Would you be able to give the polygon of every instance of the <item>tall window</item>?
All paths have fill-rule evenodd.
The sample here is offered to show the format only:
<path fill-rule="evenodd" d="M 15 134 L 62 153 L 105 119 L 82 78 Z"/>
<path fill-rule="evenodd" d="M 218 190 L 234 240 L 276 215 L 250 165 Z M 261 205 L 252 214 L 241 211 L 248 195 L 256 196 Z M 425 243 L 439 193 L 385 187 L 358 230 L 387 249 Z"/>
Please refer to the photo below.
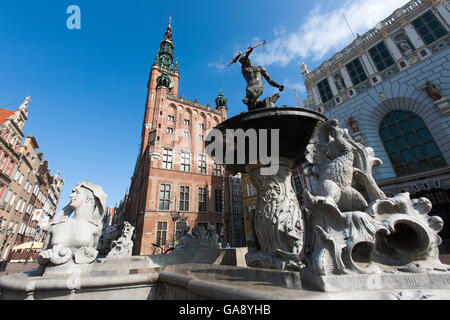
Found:
<path fill-rule="evenodd" d="M 222 165 L 215 163 L 214 164 L 213 171 L 213 175 L 216 176 L 222 176 Z"/>
<path fill-rule="evenodd" d="M 198 211 L 201 212 L 206 212 L 207 210 L 207 188 L 198 188 Z"/>
<path fill-rule="evenodd" d="M 161 184 L 160 186 L 159 205 L 159 210 L 169 210 L 170 206 L 170 201 L 171 185 L 169 184 Z"/>
<path fill-rule="evenodd" d="M 221 189 L 216 189 L 214 190 L 215 202 L 215 211 L 216 213 L 220 213 L 223 212 L 223 194 Z"/>
<path fill-rule="evenodd" d="M 180 186 L 180 197 L 179 210 L 182 211 L 189 211 L 189 186 Z"/>
<path fill-rule="evenodd" d="M 190 153 L 186 152 L 182 152 L 181 159 L 181 171 L 189 172 L 190 170 Z"/>
<path fill-rule="evenodd" d="M 206 174 L 207 172 L 206 156 L 202 154 L 199 154 L 198 157 L 198 173 Z"/>
<path fill-rule="evenodd" d="M 18 194 L 14 193 L 13 194 L 10 200 L 7 210 L 7 212 L 11 212 L 10 211 L 13 205 L 15 199 L 17 195 Z"/>
<path fill-rule="evenodd" d="M 293 178 L 293 182 L 295 190 L 297 196 L 302 195 L 303 190 L 301 182 L 300 177 L 297 176 Z"/>
<path fill-rule="evenodd" d="M 156 244 L 161 246 L 162 245 L 166 245 L 167 233 L 167 226 L 168 226 L 167 222 L 164 222 L 158 221 L 157 224 L 156 240 Z"/>
<path fill-rule="evenodd" d="M 448 33 L 444 27 L 443 27 L 439 21 L 431 11 L 429 11 L 424 14 L 418 18 L 411 22 L 417 32 L 421 37 L 425 44 L 427 45 L 444 36 Z"/>
<path fill-rule="evenodd" d="M 9 188 L 4 199 L 2 206 L 3 209 L 5 209 L 7 204 L 8 204 L 8 203 L 10 199 L 10 195 L 11 197 L 12 192 Z"/>
<path fill-rule="evenodd" d="M 20 197 L 16 205 L 16 206 L 15 210 L 18 211 L 20 210 L 20 207 L 22 204 L 23 199 Z"/>
<path fill-rule="evenodd" d="M 371 57 L 375 64 L 378 71 L 381 71 L 394 64 L 394 61 L 384 42 L 383 41 L 378 44 L 370 49 L 369 48 L 369 53 Z"/>
<path fill-rule="evenodd" d="M 353 85 L 357 85 L 367 79 L 367 76 L 364 70 L 360 60 L 361 59 L 357 58 L 356 59 L 352 61 L 346 65 L 346 68 L 352 81 Z"/>
<path fill-rule="evenodd" d="M 173 151 L 172 149 L 168 149 L 164 148 L 163 151 L 163 159 L 162 164 L 164 169 L 172 169 L 172 161 Z"/>
<path fill-rule="evenodd" d="M 383 120 L 380 125 L 379 132 L 380 136 L 397 176 L 402 176 L 445 166 L 446 162 L 425 124 L 422 119 L 412 112 L 406 111 L 398 110 L 389 113 Z"/>
<path fill-rule="evenodd" d="M 240 213 L 239 206 L 239 202 L 233 202 L 233 214 L 237 214 Z"/>
<path fill-rule="evenodd" d="M 325 79 L 320 82 L 317 85 L 319 92 L 319 93 L 321 97 L 322 103 L 325 103 L 332 99 L 333 95 L 327 79 Z"/>
<path fill-rule="evenodd" d="M 169 127 L 166 128 L 166 133 L 171 134 L 173 134 L 173 128 Z"/>
<path fill-rule="evenodd" d="M 175 117 L 172 115 L 168 115 L 168 121 L 174 122 L 175 121 Z"/>
<path fill-rule="evenodd" d="M 184 125 L 190 125 L 190 120 L 188 119 L 184 119 Z"/>

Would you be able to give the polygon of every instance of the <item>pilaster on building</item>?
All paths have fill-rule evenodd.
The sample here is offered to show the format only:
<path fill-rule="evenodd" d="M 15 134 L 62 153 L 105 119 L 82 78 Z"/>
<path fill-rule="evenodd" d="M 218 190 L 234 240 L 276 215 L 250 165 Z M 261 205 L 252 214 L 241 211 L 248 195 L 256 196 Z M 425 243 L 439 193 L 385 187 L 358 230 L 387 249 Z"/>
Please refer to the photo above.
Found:
<path fill-rule="evenodd" d="M 152 254 L 158 248 L 152 245 L 167 246 L 179 239 L 181 223 L 186 223 L 192 227 L 214 225 L 222 243 L 230 242 L 231 235 L 228 180 L 224 169 L 207 156 L 205 149 L 205 141 L 208 131 L 226 119 L 227 115 L 227 101 L 221 90 L 215 100 L 215 107 L 186 99 L 178 93 L 178 84 L 180 80 L 178 65 L 174 60 L 171 22 L 170 20 L 155 59 L 151 67 L 147 88 L 147 95 L 142 126 L 141 144 L 123 214 L 123 221 L 129 221 L 136 229 L 134 254 Z"/>

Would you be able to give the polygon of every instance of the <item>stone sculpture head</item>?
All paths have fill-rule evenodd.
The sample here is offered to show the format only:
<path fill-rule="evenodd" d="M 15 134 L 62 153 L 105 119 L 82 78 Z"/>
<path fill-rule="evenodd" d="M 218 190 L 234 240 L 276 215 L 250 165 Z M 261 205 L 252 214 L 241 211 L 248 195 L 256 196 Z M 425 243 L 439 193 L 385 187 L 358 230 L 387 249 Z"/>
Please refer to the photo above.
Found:
<path fill-rule="evenodd" d="M 91 183 L 85 180 L 75 186 L 70 196 L 70 200 L 69 205 L 75 212 L 74 217 L 76 219 L 86 219 L 99 223 L 101 222 L 105 209 L 106 195 L 100 186 Z"/>

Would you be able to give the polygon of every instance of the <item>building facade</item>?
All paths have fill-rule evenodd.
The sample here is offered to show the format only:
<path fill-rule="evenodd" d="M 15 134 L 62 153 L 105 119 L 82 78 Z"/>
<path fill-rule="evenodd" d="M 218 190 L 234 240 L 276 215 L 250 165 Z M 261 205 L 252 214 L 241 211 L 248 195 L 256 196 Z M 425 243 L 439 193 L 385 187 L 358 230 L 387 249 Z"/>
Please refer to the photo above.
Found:
<path fill-rule="evenodd" d="M 406 4 L 366 33 L 358 37 L 349 45 L 311 72 L 302 63 L 302 73 L 307 91 L 305 106 L 324 113 L 328 119 L 338 119 L 342 127 L 347 127 L 354 139 L 374 149 L 375 155 L 384 163 L 373 170 L 373 176 L 387 195 L 409 192 L 413 198 L 424 196 L 431 200 L 433 207 L 432 213 L 441 216 L 444 221 L 444 230 L 439 234 L 444 238 L 450 238 L 450 109 L 449 101 L 450 91 L 450 15 L 448 1 L 430 0 L 414 0 Z"/>
<path fill-rule="evenodd" d="M 243 209 L 242 186 L 241 177 L 240 173 L 235 176 L 229 176 L 229 183 L 230 205 L 230 222 L 229 231 L 231 235 L 231 241 L 230 245 L 233 247 L 246 247 L 244 222 Z"/>
<path fill-rule="evenodd" d="M 39 241 L 45 236 L 49 223 L 55 212 L 63 186 L 64 179 L 58 177 L 58 172 L 52 177 L 48 168 L 48 163 L 43 158 L 43 154 L 35 150 L 40 148 L 35 138 L 29 134 L 21 146 L 21 141 L 24 137 L 22 130 L 28 116 L 28 104 L 31 97 L 27 97 L 23 104 L 15 111 L 0 109 L 0 115 L 11 114 L 0 124 L 0 140 L 1 152 L 0 159 L 2 175 L 0 174 L 2 181 L 0 192 L 0 260 L 8 260 L 14 246 L 33 241 Z"/>
<path fill-rule="evenodd" d="M 172 30 L 170 21 L 150 72 L 141 139 L 141 145 L 125 206 L 123 221 L 127 221 L 135 227 L 134 254 L 150 254 L 155 252 L 155 246 L 165 246 L 177 241 L 182 223 L 186 223 L 192 227 L 214 225 L 223 243 L 230 242 L 228 229 L 229 221 L 229 197 L 228 180 L 222 167 L 214 162 L 206 155 L 204 143 L 207 131 L 226 119 L 227 110 L 226 101 L 221 92 L 216 99 L 216 107 L 212 108 L 208 105 L 202 105 L 196 100 L 190 101 L 178 95 L 178 83 L 180 76 L 177 63 L 173 62 L 173 53 Z"/>

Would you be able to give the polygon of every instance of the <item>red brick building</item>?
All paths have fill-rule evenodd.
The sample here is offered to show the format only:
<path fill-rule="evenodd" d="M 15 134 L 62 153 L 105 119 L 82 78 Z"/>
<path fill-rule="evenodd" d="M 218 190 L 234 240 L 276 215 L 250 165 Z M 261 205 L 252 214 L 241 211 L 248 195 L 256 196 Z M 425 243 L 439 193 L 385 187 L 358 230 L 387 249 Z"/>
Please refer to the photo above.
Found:
<path fill-rule="evenodd" d="M 185 218 L 190 227 L 214 225 L 223 243 L 229 242 L 230 237 L 229 214 L 229 196 L 228 183 L 222 166 L 216 164 L 205 153 L 204 139 L 207 135 L 207 131 L 226 119 L 226 101 L 221 92 L 215 100 L 216 104 L 215 108 L 185 99 L 178 95 L 178 84 L 180 77 L 177 64 L 173 62 L 172 32 L 170 21 L 149 75 L 147 98 L 142 129 L 141 146 L 127 198 L 123 219 L 130 222 L 136 229 L 136 235 L 133 254 L 152 254 L 155 250 L 154 243 L 163 246 L 177 240 L 176 231 L 181 226 L 180 221 Z M 178 213 L 181 217 L 177 221 L 173 219 Z"/>

